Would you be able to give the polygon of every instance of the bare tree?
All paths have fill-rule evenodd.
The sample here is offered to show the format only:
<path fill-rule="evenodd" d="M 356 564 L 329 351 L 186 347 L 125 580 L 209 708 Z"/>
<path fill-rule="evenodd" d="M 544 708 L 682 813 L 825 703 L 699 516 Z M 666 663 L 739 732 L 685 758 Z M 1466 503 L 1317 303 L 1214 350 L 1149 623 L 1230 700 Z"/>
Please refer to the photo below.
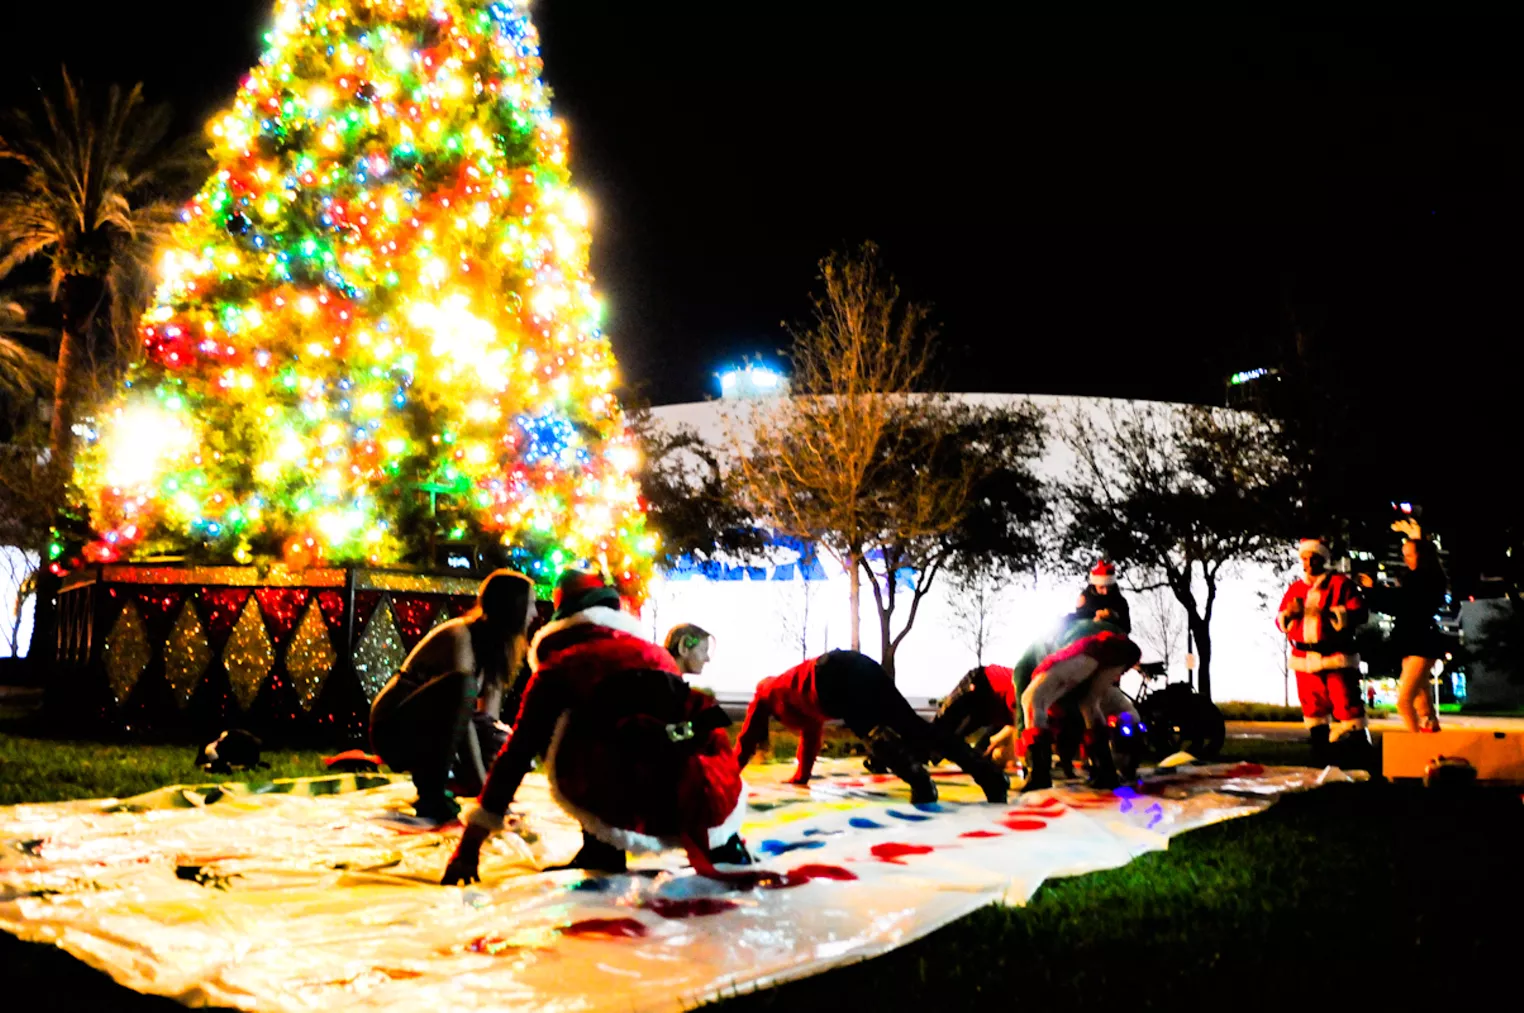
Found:
<path fill-rule="evenodd" d="M 882 505 L 872 500 L 887 451 L 895 441 L 907 397 L 927 384 L 933 332 L 928 323 L 929 307 L 904 300 L 897 284 L 882 267 L 876 246 L 868 242 L 852 254 L 834 253 L 820 262 L 821 291 L 813 298 L 810 322 L 790 330 L 793 397 L 758 403 L 746 426 L 730 426 L 741 481 L 755 513 L 779 532 L 821 544 L 848 573 L 852 648 L 860 649 L 860 583 L 869 544 L 878 532 Z M 936 530 L 954 522 L 940 509 L 950 500 L 949 490 L 926 487 L 908 501 L 905 521 Z"/>
<path fill-rule="evenodd" d="M 802 579 L 795 581 L 787 582 L 777 598 L 778 604 L 775 610 L 776 627 L 780 641 L 791 648 L 798 648 L 801 662 L 810 658 L 810 635 L 812 631 L 812 615 L 817 594 L 817 582 Z"/>
<path fill-rule="evenodd" d="M 999 620 L 1009 603 L 1009 591 L 1012 575 L 999 566 L 985 565 L 956 570 L 949 574 L 948 589 L 953 630 L 960 642 L 974 652 L 977 665 L 984 666 L 984 654 L 998 626 Z"/>
<path fill-rule="evenodd" d="M 1137 604 L 1133 609 L 1133 636 L 1143 647 L 1154 652 L 1169 670 L 1175 659 L 1184 653 L 1186 624 L 1184 613 L 1171 592 L 1158 581 L 1143 583 L 1148 589 L 1134 594 Z"/>
<path fill-rule="evenodd" d="M 968 547 L 970 531 L 1000 530 L 981 515 L 998 513 L 994 501 L 1017 493 L 1027 501 L 1016 517 L 1024 523 L 1041 496 L 1026 464 L 1040 449 L 1041 426 L 1031 409 L 978 409 L 928 391 L 933 333 L 925 306 L 905 301 L 871 243 L 850 254 L 834 254 L 821 262 L 821 288 L 810 324 L 792 330 L 793 397 L 753 403 L 749 418 L 728 420 L 738 477 L 754 514 L 779 533 L 821 545 L 848 573 L 852 648 L 861 650 L 860 610 L 864 576 L 878 615 L 882 665 L 893 676 L 895 651 L 913 626 L 920 605 L 941 571 Z M 908 601 L 901 627 L 895 628 L 896 613 Z"/>
<path fill-rule="evenodd" d="M 1161 575 L 1155 586 L 1167 588 L 1184 609 L 1198 658 L 1198 689 L 1211 698 L 1211 622 L 1223 569 L 1236 563 L 1281 559 L 1295 501 L 1292 456 L 1279 426 L 1259 416 L 1216 409 L 1131 403 L 1108 406 L 1101 425 L 1078 413 L 1072 416 L 1062 437 L 1078 459 L 1076 468 L 1063 493 L 1070 519 L 1061 536 L 1062 549 L 1074 566 L 1087 565 L 1097 552 L 1128 568 Z"/>

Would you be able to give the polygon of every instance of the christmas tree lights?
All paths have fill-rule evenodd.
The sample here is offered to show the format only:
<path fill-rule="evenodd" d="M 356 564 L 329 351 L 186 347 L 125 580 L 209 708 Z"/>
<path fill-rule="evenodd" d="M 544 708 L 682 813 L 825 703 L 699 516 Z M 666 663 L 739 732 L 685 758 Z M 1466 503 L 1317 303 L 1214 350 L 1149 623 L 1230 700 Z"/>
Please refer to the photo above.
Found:
<path fill-rule="evenodd" d="M 208 124 L 217 170 L 187 207 L 160 264 L 161 284 L 141 326 L 144 359 L 86 437 L 76 475 L 97 536 L 82 552 L 89 562 L 174 554 L 201 560 L 281 560 L 287 567 L 419 561 L 433 537 L 501 540 L 521 567 L 543 581 L 570 563 L 596 563 L 637 594 L 654 554 L 632 476 L 638 459 L 612 391 L 616 369 L 588 272 L 589 208 L 569 182 L 566 129 L 550 112 L 533 25 L 522 2 L 467 0 L 284 0 L 259 66 L 244 79 L 232 108 Z"/>

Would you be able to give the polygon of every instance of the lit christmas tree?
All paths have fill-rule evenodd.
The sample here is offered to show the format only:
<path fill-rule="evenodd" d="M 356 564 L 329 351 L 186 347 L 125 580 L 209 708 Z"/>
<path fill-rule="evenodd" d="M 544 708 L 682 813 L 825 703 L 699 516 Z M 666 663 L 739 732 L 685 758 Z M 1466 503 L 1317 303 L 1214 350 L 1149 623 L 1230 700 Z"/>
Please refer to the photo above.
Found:
<path fill-rule="evenodd" d="M 551 117 L 534 28 L 520 0 L 284 0 L 260 65 L 245 79 L 232 108 L 209 124 L 217 170 L 183 212 L 183 223 L 162 257 L 162 284 L 140 327 L 145 356 L 87 438 L 76 474 L 96 537 L 82 552 L 92 562 L 173 554 L 200 561 L 280 561 L 288 565 L 421 563 L 434 539 L 500 540 L 516 564 L 543 582 L 570 563 L 594 563 L 638 594 L 654 551 L 631 477 L 638 458 L 612 391 L 615 367 L 588 269 L 588 207 L 569 182 L 565 125 Z"/>

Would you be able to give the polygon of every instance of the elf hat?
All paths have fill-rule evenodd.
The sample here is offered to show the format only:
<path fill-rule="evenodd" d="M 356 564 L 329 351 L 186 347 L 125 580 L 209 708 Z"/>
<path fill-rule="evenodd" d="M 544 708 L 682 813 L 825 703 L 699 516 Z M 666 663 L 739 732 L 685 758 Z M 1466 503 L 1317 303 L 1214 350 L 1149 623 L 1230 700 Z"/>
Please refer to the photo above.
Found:
<path fill-rule="evenodd" d="M 1089 579 L 1092 586 L 1110 586 L 1116 584 L 1115 569 L 1109 562 L 1101 559 L 1090 572 Z"/>
<path fill-rule="evenodd" d="M 1298 546 L 1298 557 L 1305 557 L 1311 555 L 1318 555 L 1326 562 L 1331 562 L 1331 552 L 1325 543 L 1320 539 L 1314 538 L 1310 539 L 1303 539 Z"/>
<path fill-rule="evenodd" d="M 616 589 L 606 584 L 601 574 L 593 571 L 569 568 L 558 578 L 552 594 L 553 611 L 552 622 L 597 606 L 603 606 L 618 609 L 620 605 L 620 596 Z"/>

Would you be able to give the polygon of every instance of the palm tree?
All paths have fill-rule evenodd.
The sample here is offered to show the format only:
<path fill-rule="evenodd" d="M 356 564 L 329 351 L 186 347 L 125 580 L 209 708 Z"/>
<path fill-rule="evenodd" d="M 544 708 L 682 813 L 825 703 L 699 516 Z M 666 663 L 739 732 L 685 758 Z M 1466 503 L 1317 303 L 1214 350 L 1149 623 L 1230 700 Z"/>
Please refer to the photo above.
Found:
<path fill-rule="evenodd" d="M 104 316 L 116 352 L 133 350 L 131 333 L 151 291 L 151 257 L 177 215 L 176 189 L 195 163 L 183 146 L 165 143 L 171 117 L 167 107 L 147 105 L 140 84 L 127 91 L 111 86 L 104 109 L 97 114 L 65 70 L 59 97 L 42 96 L 39 118 L 25 111 L 13 112 L 0 130 L 0 159 L 21 165 L 19 185 L 0 194 L 0 278 L 25 261 L 46 256 L 50 267 L 50 294 L 58 308 L 61 326 L 53 378 L 53 411 L 48 442 L 53 463 L 66 475 L 72 460 L 74 415 L 96 324 Z"/>
<path fill-rule="evenodd" d="M 45 486 L 59 502 L 72 467 L 74 411 L 89 381 L 95 381 L 97 321 L 104 320 L 110 344 L 102 356 L 121 366 L 135 353 L 134 326 L 152 291 L 150 258 L 176 217 L 178 189 L 205 162 L 186 145 L 165 143 L 171 118 L 167 107 L 147 105 L 140 84 L 126 92 L 112 85 L 102 110 L 94 111 L 65 68 L 59 97 L 42 96 L 38 117 L 25 111 L 12 112 L 0 125 L 0 163 L 19 165 L 18 184 L 0 192 L 0 279 L 25 262 L 46 258 L 50 271 L 48 287 L 59 323 L 58 354 L 52 368 L 53 413 L 50 422 Z M 40 662 L 51 656 L 55 634 L 57 575 L 46 566 L 37 573 L 37 600 L 30 656 Z"/>

